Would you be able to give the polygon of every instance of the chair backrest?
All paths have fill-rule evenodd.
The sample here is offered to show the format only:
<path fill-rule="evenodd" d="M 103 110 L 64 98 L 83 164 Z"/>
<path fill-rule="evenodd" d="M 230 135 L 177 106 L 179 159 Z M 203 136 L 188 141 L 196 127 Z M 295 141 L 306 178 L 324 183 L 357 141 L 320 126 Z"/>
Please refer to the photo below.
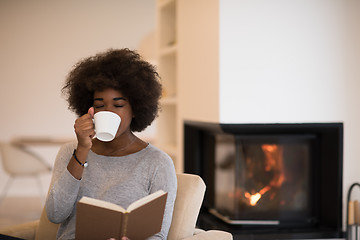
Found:
<path fill-rule="evenodd" d="M 206 186 L 203 180 L 199 176 L 190 174 L 177 174 L 177 194 L 174 207 L 172 222 L 169 233 L 168 239 L 175 240 L 181 239 L 192 236 L 194 233 L 196 223 L 205 192 Z M 44 207 L 36 233 L 36 240 L 48 240 L 55 239 L 59 224 L 53 224 L 48 220 Z"/>
<path fill-rule="evenodd" d="M 6 172 L 10 175 L 32 175 L 45 172 L 51 172 L 51 167 L 45 163 L 42 159 L 34 153 L 31 152 L 16 145 L 9 143 L 4 143 L 0 143 L 1 158 L 3 163 L 3 167 Z"/>
<path fill-rule="evenodd" d="M 36 230 L 35 236 L 35 240 L 55 240 L 56 238 L 57 232 L 60 225 L 61 224 L 55 224 L 51 222 L 48 220 L 46 212 L 45 207 L 44 207 L 41 215 L 39 223 Z"/>
<path fill-rule="evenodd" d="M 194 233 L 196 223 L 198 216 L 203 200 L 206 187 L 205 183 L 199 176 L 191 174 L 177 174 L 177 179 L 178 185 L 177 190 L 177 194 L 174 207 L 172 222 L 169 233 L 168 239 L 174 240 L 181 239 L 192 236 Z"/>

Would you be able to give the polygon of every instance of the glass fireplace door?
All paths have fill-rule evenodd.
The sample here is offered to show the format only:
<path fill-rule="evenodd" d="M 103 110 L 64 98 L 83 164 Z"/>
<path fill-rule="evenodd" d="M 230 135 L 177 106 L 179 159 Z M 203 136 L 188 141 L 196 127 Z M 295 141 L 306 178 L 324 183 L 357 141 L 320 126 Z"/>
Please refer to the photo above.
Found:
<path fill-rule="evenodd" d="M 215 206 L 212 212 L 227 222 L 235 224 L 243 224 L 293 225 L 307 225 L 316 223 L 314 193 L 317 184 L 313 176 L 314 172 L 313 160 L 316 154 L 315 149 L 316 139 L 315 135 L 271 135 L 263 136 L 253 135 L 249 136 L 224 134 L 217 134 L 215 138 Z"/>

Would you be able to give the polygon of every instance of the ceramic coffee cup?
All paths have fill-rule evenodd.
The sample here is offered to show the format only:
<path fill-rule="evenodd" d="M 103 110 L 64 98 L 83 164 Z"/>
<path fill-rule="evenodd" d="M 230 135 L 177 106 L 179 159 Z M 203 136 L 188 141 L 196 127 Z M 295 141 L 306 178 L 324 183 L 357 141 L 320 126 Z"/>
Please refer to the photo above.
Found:
<path fill-rule="evenodd" d="M 112 141 L 115 137 L 119 127 L 121 120 L 120 116 L 112 112 L 108 111 L 99 111 L 101 112 L 97 112 L 94 116 L 94 120 L 96 136 L 98 139 L 105 142 Z"/>

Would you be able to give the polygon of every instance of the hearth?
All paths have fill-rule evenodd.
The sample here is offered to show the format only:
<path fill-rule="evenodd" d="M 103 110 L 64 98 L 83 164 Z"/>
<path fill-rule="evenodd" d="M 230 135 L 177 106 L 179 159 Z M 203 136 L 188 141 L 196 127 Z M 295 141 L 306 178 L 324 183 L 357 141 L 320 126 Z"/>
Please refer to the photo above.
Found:
<path fill-rule="evenodd" d="M 220 229 L 232 232 L 235 239 L 249 238 L 249 233 L 252 239 L 270 237 L 283 238 L 301 238 L 342 237 L 342 181 L 343 123 L 310 123 L 288 124 L 223 124 L 186 121 L 184 127 L 184 148 L 185 172 L 197 174 L 202 177 L 207 185 L 207 189 L 198 223 L 201 228 L 208 229 Z"/>

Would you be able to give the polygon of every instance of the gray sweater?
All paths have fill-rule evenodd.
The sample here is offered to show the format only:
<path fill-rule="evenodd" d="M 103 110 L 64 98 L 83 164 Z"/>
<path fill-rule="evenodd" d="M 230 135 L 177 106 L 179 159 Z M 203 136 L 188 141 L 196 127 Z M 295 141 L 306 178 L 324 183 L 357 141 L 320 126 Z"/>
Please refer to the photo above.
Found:
<path fill-rule="evenodd" d="M 173 163 L 169 156 L 157 148 L 150 144 L 147 147 L 136 153 L 121 157 L 113 157 L 98 155 L 90 150 L 87 160 L 89 165 L 85 169 L 81 180 L 75 179 L 67 169 L 68 163 L 72 156 L 73 151 L 76 147 L 78 143 L 71 143 L 63 145 L 56 158 L 53 175 L 51 182 L 50 189 L 46 202 L 46 210 L 49 220 L 55 223 L 61 223 L 56 239 L 75 239 L 76 203 L 84 196 L 105 200 L 122 206 L 126 208 L 133 202 L 160 189 L 168 193 L 167 203 L 161 232 L 148 239 L 166 239 L 171 224 L 173 208 L 177 189 L 177 184 L 176 175 Z"/>

